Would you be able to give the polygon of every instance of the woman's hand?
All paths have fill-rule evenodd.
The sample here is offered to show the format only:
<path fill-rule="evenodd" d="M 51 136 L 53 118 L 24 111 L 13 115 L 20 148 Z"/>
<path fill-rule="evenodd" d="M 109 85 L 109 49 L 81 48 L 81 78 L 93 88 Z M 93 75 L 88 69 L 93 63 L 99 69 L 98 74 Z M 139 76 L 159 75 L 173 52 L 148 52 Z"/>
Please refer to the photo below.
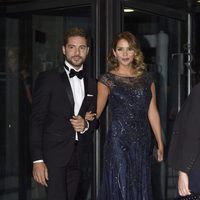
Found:
<path fill-rule="evenodd" d="M 158 146 L 157 153 L 157 158 L 159 162 L 163 161 L 164 153 L 164 148 L 162 144 L 159 148 Z"/>
<path fill-rule="evenodd" d="M 96 115 L 96 113 L 92 113 L 91 111 L 87 112 L 86 112 L 85 116 L 85 120 L 92 121 L 95 119 Z"/>

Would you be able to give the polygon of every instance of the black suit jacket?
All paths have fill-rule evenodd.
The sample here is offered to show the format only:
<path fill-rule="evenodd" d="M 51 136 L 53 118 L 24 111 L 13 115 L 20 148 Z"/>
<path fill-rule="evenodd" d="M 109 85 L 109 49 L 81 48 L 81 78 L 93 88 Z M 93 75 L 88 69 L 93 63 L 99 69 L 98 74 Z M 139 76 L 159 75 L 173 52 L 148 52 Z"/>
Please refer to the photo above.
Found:
<path fill-rule="evenodd" d="M 69 120 L 74 114 L 74 103 L 72 91 L 68 77 L 64 69 L 64 66 L 48 71 L 40 73 L 36 81 L 34 90 L 33 95 L 33 100 L 32 111 L 30 117 L 30 147 L 32 159 L 33 161 L 43 159 L 46 164 L 50 165 L 63 166 L 67 164 L 73 151 L 75 142 L 75 132 Z M 85 97 L 79 112 L 79 113 L 83 118 L 87 111 L 96 112 L 96 105 L 97 87 L 96 80 L 88 78 L 84 78 L 85 92 Z M 96 124 L 96 120 L 92 121 L 94 122 L 90 122 L 90 127 L 88 131 L 83 134 L 84 135 L 79 134 L 79 143 L 81 143 L 82 138 L 86 134 L 91 134 L 90 132 L 94 129 Z"/>
<path fill-rule="evenodd" d="M 188 173 L 192 170 L 200 170 L 200 83 L 192 89 L 191 93 L 186 100 L 176 118 L 173 131 L 170 145 L 168 155 L 168 162 L 171 167 L 180 171 Z"/>

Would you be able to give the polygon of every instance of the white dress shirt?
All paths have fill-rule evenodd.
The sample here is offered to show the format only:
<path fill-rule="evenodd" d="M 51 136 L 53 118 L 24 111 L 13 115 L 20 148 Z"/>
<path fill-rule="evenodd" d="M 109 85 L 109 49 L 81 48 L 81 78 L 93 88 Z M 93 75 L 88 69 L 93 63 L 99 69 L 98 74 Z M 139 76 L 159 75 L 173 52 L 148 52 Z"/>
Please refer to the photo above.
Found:
<path fill-rule="evenodd" d="M 83 69 L 83 65 L 78 69 L 80 70 L 76 70 L 70 63 L 65 60 L 65 65 L 68 66 L 69 70 L 69 71 L 65 68 L 64 68 L 68 76 L 69 80 L 72 90 L 74 101 L 75 105 L 74 103 L 74 114 L 75 116 L 78 115 L 79 111 L 83 101 L 85 94 L 84 81 L 83 77 L 82 79 L 80 79 L 76 76 L 75 76 L 71 78 L 69 76 L 70 70 L 73 69 L 76 71 L 79 71 Z M 78 135 L 76 131 L 75 140 L 78 141 Z"/>
<path fill-rule="evenodd" d="M 82 79 L 80 79 L 76 76 L 75 76 L 71 78 L 69 76 L 70 69 L 74 69 L 75 71 L 79 71 L 83 69 L 83 65 L 78 69 L 80 70 L 75 70 L 77 69 L 73 68 L 71 64 L 66 61 L 65 62 L 66 66 L 70 67 L 69 68 L 69 71 L 65 69 L 66 72 L 69 78 L 69 81 L 72 89 L 74 101 L 75 104 L 74 109 L 74 115 L 78 115 L 79 111 L 83 101 L 85 94 L 84 81 L 83 77 Z"/>

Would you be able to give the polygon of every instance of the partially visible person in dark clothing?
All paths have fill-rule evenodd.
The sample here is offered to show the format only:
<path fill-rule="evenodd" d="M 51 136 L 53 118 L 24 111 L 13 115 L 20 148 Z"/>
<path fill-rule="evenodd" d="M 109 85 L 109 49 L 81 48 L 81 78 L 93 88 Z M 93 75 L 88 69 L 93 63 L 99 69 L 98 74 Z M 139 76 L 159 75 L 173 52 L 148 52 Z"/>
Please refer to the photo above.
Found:
<path fill-rule="evenodd" d="M 173 130 L 172 137 L 169 149 L 168 162 L 170 166 L 178 171 L 178 192 L 180 196 L 185 196 L 189 195 L 193 193 L 200 193 L 200 133 L 200 84 L 197 84 L 192 90 L 182 107 L 176 118 Z"/>
<path fill-rule="evenodd" d="M 32 86 L 32 79 L 30 74 L 26 69 L 22 69 L 20 72 L 21 77 L 24 84 L 25 92 L 26 92 L 26 96 L 27 98 L 29 103 L 32 104 L 32 94 L 31 90 Z"/>

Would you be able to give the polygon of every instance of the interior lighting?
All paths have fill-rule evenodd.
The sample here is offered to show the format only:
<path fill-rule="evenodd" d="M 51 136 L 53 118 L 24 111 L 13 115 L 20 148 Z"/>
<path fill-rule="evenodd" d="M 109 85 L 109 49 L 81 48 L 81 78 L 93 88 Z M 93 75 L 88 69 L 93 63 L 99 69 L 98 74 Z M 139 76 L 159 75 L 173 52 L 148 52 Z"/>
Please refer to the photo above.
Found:
<path fill-rule="evenodd" d="M 128 13 L 129 12 L 134 12 L 134 9 L 128 8 L 124 8 L 124 12 Z"/>

